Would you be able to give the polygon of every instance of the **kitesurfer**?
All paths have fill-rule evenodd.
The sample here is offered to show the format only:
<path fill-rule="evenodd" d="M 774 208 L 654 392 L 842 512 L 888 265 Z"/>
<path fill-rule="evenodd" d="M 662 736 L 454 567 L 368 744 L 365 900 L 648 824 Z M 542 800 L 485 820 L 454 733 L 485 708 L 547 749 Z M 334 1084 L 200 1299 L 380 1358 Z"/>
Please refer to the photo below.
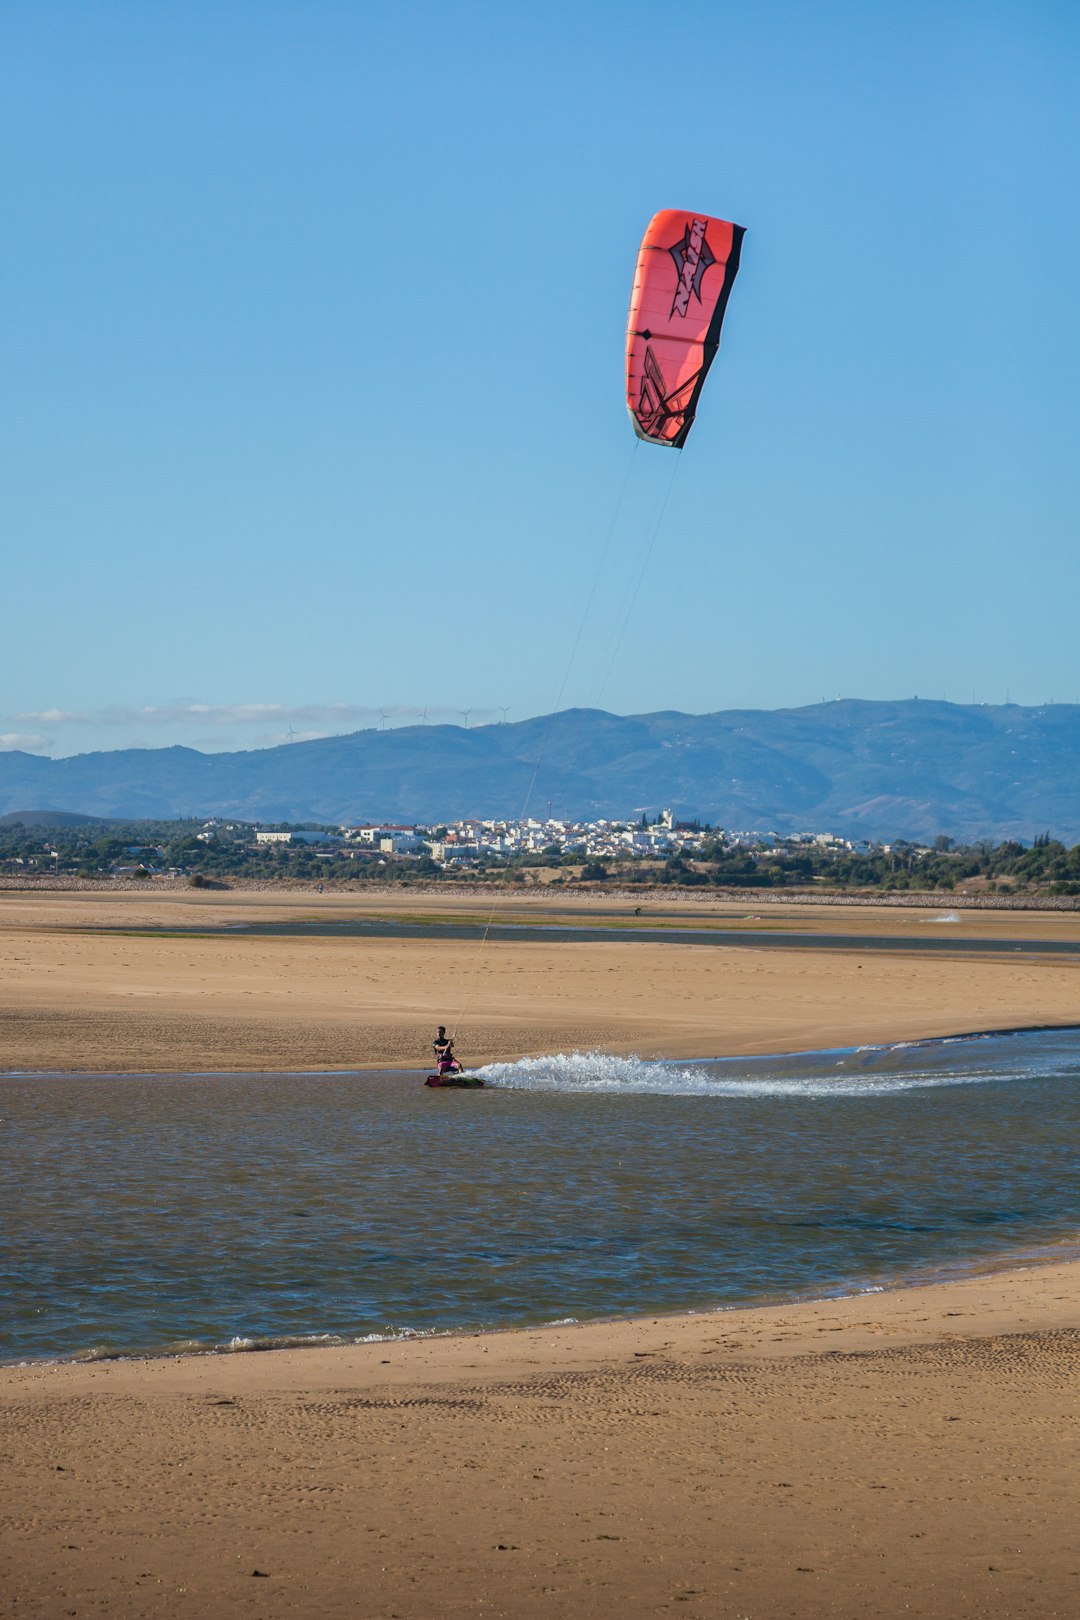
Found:
<path fill-rule="evenodd" d="M 452 1038 L 446 1035 L 445 1026 L 440 1025 L 432 1045 L 438 1074 L 462 1072 L 462 1067 L 453 1055 L 453 1043 Z"/>

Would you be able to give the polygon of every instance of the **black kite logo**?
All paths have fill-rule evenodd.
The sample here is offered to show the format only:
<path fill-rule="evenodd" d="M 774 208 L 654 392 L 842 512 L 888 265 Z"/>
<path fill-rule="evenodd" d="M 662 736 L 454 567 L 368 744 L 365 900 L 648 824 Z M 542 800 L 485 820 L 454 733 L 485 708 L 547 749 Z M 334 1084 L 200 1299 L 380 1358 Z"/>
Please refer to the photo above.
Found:
<path fill-rule="evenodd" d="M 669 248 L 679 278 L 670 314 L 686 317 L 692 293 L 701 303 L 701 283 L 706 270 L 717 261 L 707 242 L 705 220 L 695 218 L 686 226 L 682 240 Z"/>

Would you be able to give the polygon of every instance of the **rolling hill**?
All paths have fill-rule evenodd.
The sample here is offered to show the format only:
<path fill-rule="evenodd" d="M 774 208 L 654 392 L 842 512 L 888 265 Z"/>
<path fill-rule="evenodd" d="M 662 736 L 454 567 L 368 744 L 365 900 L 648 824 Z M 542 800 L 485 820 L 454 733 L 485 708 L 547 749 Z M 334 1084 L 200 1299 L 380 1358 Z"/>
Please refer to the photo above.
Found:
<path fill-rule="evenodd" d="M 19 752 L 0 753 L 0 814 L 27 806 L 115 818 L 232 815 L 246 820 L 435 822 L 469 816 L 518 816 L 540 758 L 529 813 L 567 818 L 626 817 L 670 805 L 678 816 L 729 828 L 830 831 L 853 837 L 931 839 L 941 832 L 963 841 L 1012 837 L 1028 840 L 1046 829 L 1069 844 L 1080 841 L 1080 706 L 961 705 L 912 699 L 894 702 L 843 700 L 794 709 L 725 711 L 701 716 L 671 712 L 623 716 L 592 710 L 569 710 L 547 717 L 468 729 L 435 725 L 356 733 L 253 751 L 207 754 L 183 746 L 90 753 L 57 760 Z"/>

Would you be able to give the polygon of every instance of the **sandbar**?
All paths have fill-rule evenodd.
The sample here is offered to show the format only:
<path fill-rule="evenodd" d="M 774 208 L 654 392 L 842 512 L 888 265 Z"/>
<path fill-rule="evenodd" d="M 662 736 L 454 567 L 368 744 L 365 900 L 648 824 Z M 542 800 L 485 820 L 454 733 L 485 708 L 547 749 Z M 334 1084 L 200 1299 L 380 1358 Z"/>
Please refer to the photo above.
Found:
<path fill-rule="evenodd" d="M 94 893 L 0 893 L 0 1070 L 158 1071 L 406 1068 L 425 1065 L 434 1023 L 457 1029 L 459 1051 L 471 1065 L 575 1048 L 678 1058 L 798 1051 L 1005 1028 L 1075 1023 L 1080 1019 L 1080 956 L 1024 954 L 1023 941 L 1080 941 L 1080 912 L 1010 912 L 772 905 L 765 916 L 749 903 L 648 902 L 638 918 L 630 901 L 515 896 L 499 902 L 499 920 L 602 922 L 623 927 L 626 937 L 600 942 L 541 940 L 378 939 L 319 936 L 319 924 L 368 917 L 481 921 L 491 913 L 492 897 L 174 891 L 167 894 L 102 890 Z M 809 936 L 805 950 L 648 943 L 631 935 L 644 925 L 784 930 Z M 860 936 L 923 937 L 931 933 L 953 948 L 930 955 L 858 949 Z M 237 927 L 285 921 L 312 928 L 311 937 L 237 934 Z M 965 941 L 1014 939 L 1021 949 L 992 957 L 965 952 Z M 813 949 L 813 932 L 851 935 L 852 949 L 826 952 Z"/>

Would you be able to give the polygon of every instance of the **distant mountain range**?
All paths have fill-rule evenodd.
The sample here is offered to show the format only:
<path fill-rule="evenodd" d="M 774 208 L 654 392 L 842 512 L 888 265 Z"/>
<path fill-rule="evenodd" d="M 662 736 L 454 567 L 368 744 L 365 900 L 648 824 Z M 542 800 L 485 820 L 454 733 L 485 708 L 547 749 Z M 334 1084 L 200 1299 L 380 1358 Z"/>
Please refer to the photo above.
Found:
<path fill-rule="evenodd" d="M 697 818 L 728 829 L 829 831 L 852 837 L 930 839 L 941 833 L 963 841 L 1012 837 L 1027 840 L 1046 829 L 1069 844 L 1080 842 L 1080 706 L 961 705 L 912 699 L 898 702 L 842 700 L 795 709 L 725 711 L 704 716 L 667 712 L 622 717 L 596 710 L 570 710 L 526 721 L 471 728 L 432 725 L 357 733 L 248 752 L 208 754 L 181 747 L 91 753 L 58 760 L 16 752 L 0 753 L 0 812 L 32 807 L 110 818 L 234 817 L 252 821 L 406 822 L 520 815 L 528 797 L 529 814 L 565 818 L 628 817 L 670 806 L 682 820 Z"/>

